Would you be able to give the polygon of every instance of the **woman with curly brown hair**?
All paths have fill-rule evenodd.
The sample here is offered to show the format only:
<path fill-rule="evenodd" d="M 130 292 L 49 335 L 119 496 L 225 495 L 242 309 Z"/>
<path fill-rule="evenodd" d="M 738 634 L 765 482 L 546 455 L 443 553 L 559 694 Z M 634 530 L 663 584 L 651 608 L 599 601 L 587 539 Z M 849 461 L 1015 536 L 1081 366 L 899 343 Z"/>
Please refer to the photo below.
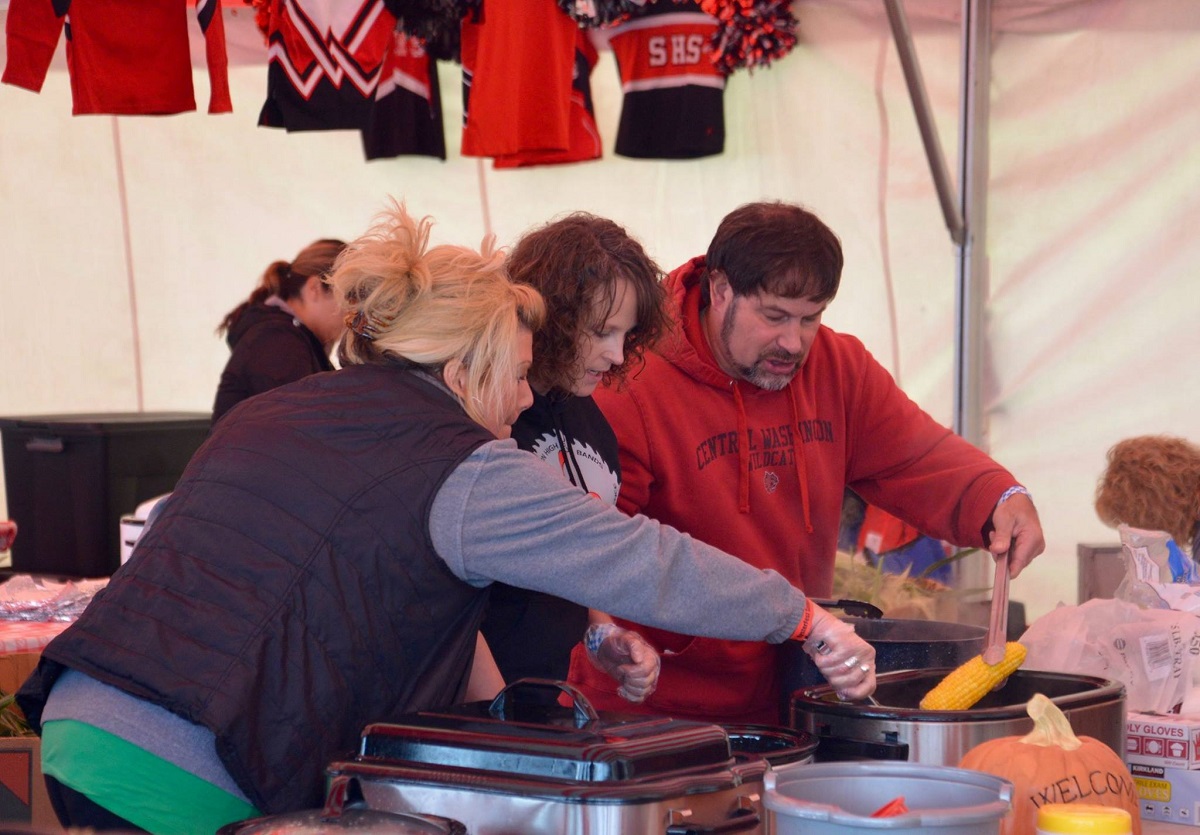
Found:
<path fill-rule="evenodd" d="M 643 352 L 655 342 L 665 327 L 664 296 L 659 281 L 662 273 L 637 241 L 614 221 L 578 211 L 526 233 L 514 247 L 506 260 L 511 280 L 538 288 L 547 306 L 545 323 L 534 335 L 534 360 L 529 377 L 535 400 L 513 426 L 513 438 L 559 476 L 605 504 L 615 505 L 621 482 L 616 435 L 590 396 L 600 383 L 617 383 L 639 364 Z M 588 610 L 573 603 L 536 592 L 497 584 L 493 588 L 489 612 L 483 632 L 506 681 L 529 676 L 562 680 L 567 677 L 570 652 L 589 626 Z M 627 698 L 640 701 L 647 693 L 622 692 Z M 657 657 L 646 646 L 647 653 L 656 669 Z M 611 634 L 612 626 L 604 626 L 598 634 Z M 623 637 L 640 642 L 633 632 Z"/>
<path fill-rule="evenodd" d="M 1200 448 L 1182 438 L 1160 435 L 1130 437 L 1117 443 L 1107 452 L 1108 465 L 1097 486 L 1095 508 L 1100 520 L 1113 527 L 1121 524 L 1168 533 L 1181 548 L 1190 546 L 1190 554 L 1194 559 L 1200 556 Z"/>

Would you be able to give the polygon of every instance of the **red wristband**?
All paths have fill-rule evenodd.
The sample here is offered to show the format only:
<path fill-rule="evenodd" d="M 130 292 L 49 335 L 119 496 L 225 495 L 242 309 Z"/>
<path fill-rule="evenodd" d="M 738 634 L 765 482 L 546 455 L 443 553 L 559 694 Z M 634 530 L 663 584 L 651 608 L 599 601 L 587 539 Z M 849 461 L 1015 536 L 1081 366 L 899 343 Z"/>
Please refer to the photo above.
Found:
<path fill-rule="evenodd" d="M 807 638 L 811 631 L 814 615 L 814 607 L 810 600 L 806 599 L 805 608 L 801 620 L 792 634 L 790 639 L 803 641 Z"/>

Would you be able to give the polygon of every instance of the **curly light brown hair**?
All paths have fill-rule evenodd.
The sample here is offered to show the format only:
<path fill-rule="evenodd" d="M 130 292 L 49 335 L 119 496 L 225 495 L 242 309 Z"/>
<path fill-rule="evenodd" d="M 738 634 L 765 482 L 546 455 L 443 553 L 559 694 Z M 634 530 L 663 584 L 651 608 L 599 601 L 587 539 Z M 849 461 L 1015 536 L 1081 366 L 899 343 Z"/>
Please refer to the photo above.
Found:
<path fill-rule="evenodd" d="M 1192 546 L 1200 530 L 1200 448 L 1184 439 L 1162 435 L 1130 437 L 1117 443 L 1107 452 L 1108 465 L 1097 486 L 1095 508 L 1100 520 L 1111 526 L 1125 524 L 1139 528 L 1167 532 L 1182 546 Z"/>
<path fill-rule="evenodd" d="M 567 389 L 581 370 L 580 341 L 585 332 L 602 327 L 615 305 L 618 278 L 629 280 L 637 297 L 637 324 L 627 337 L 624 347 L 625 361 L 605 375 L 605 383 L 619 381 L 642 361 L 643 352 L 654 344 L 667 327 L 665 293 L 661 285 L 662 272 L 637 241 L 613 221 L 584 212 L 576 212 L 526 233 L 508 254 L 507 267 L 511 281 L 531 285 L 541 293 L 547 306 L 544 324 L 534 335 L 534 361 L 529 375 L 534 387 L 544 392 Z"/>

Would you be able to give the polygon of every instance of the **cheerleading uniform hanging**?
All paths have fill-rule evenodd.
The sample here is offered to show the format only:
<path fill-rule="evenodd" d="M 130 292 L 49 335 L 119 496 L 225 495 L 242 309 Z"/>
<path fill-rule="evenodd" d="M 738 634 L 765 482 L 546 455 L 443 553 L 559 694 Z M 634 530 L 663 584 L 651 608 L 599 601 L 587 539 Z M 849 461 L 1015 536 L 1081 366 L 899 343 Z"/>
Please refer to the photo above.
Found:
<path fill-rule="evenodd" d="M 360 0 L 333 4 L 319 0 L 268 0 L 260 17 L 268 45 L 268 93 L 259 118 L 259 125 L 297 131 L 356 129 L 362 133 L 366 158 L 412 154 L 445 158 L 435 63 L 415 41 L 396 29 L 396 18 L 386 9 L 383 0 Z"/>
<path fill-rule="evenodd" d="M 272 0 L 268 20 L 268 95 L 259 118 L 259 125 L 298 130 L 356 129 L 363 125 L 379 79 L 379 75 L 394 33 L 395 19 L 385 10 L 382 0 L 333 4 L 311 0 Z"/>
<path fill-rule="evenodd" d="M 66 30 L 66 53 L 73 100 L 73 114 L 164 115 L 196 110 L 188 32 L 188 8 L 185 2 L 130 3 L 126 0 L 10 0 L 7 15 L 7 59 L 2 82 L 40 93 L 61 33 Z M 198 0 L 195 11 L 205 38 L 210 89 L 209 113 L 231 112 L 224 27 L 219 0 Z"/>
<path fill-rule="evenodd" d="M 461 31 L 461 53 L 463 72 L 464 122 L 461 150 L 464 156 L 495 157 L 497 167 L 552 162 L 567 162 L 599 158 L 601 147 L 592 114 L 588 75 L 596 60 L 589 44 L 584 44 L 576 23 L 557 6 L 555 0 L 488 0 L 464 19 Z"/>
<path fill-rule="evenodd" d="M 366 125 L 361 132 L 366 159 L 390 158 L 405 155 L 422 155 L 446 159 L 446 153 L 436 61 L 416 38 L 396 30 L 392 47 L 385 59 Z"/>
<path fill-rule="evenodd" d="M 718 19 L 702 11 L 697 3 L 661 0 L 621 24 L 595 32 L 597 37 L 606 37 L 620 72 L 623 100 L 614 152 L 625 157 L 679 159 L 717 155 L 723 151 L 725 132 L 723 109 L 725 77 L 714 62 L 710 45 L 718 25 Z"/>
<path fill-rule="evenodd" d="M 563 150 L 534 149 L 507 155 L 496 156 L 493 163 L 495 168 L 510 168 L 536 165 L 557 164 L 600 159 L 603 151 L 602 141 L 595 120 L 590 85 L 590 76 L 598 60 L 597 51 L 588 36 L 581 30 L 576 33 L 575 63 L 572 84 L 568 99 L 568 147 Z"/>

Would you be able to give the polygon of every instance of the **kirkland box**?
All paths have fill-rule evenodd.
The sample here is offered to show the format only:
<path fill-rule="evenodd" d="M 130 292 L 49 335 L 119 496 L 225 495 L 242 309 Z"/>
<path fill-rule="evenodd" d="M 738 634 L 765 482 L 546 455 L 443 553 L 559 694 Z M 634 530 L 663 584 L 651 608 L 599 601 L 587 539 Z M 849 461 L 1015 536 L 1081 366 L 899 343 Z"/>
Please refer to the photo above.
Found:
<path fill-rule="evenodd" d="M 60 415 L 0 418 L 8 517 L 17 522 L 21 531 L 12 546 L 12 569 L 19 572 L 79 577 L 110 576 L 120 565 L 120 518 L 146 500 L 171 491 L 192 456 L 207 436 L 210 418 L 208 413 L 149 412 Z"/>
<path fill-rule="evenodd" d="M 1127 713 L 1125 761 L 1131 765 L 1135 764 L 1158 766 L 1170 769 L 1200 769 L 1200 716 L 1189 716 L 1132 712 Z"/>
<path fill-rule="evenodd" d="M 1129 768 L 1134 780 L 1139 798 L 1141 820 L 1166 822 L 1186 826 L 1200 826 L 1200 771 L 1134 763 L 1130 763 Z"/>

